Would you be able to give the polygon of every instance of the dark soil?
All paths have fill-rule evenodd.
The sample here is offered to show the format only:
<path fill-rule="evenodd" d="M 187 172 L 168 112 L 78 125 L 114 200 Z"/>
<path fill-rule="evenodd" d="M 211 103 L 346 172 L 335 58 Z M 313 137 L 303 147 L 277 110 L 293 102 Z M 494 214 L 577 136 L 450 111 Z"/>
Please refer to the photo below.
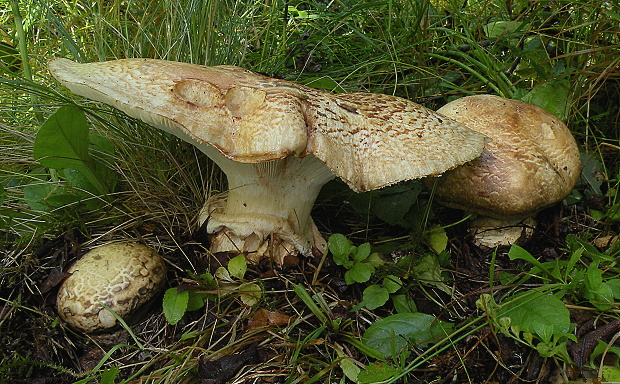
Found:
<path fill-rule="evenodd" d="M 144 351 L 118 345 L 136 345 L 125 330 L 101 335 L 84 335 L 71 330 L 58 319 L 55 308 L 55 295 L 68 266 L 80 256 L 80 244 L 87 239 L 76 230 L 45 239 L 37 248 L 26 250 L 29 265 L 22 265 L 19 274 L 6 274 L 0 293 L 4 300 L 0 307 L 0 343 L 3 347 L 1 352 L 0 381 L 8 383 L 70 383 L 79 380 L 85 372 L 94 368 L 111 348 L 116 348 L 108 366 L 124 367 L 118 377 L 128 377 L 150 360 L 145 372 L 154 372 L 173 363 L 173 357 L 159 352 L 170 349 L 178 353 L 196 340 L 180 341 L 187 331 L 209 330 L 210 336 L 196 344 L 205 351 L 224 351 L 216 356 L 195 352 L 190 376 L 184 382 L 223 383 L 244 375 L 249 379 L 234 382 L 261 383 L 284 382 L 292 367 L 283 365 L 296 348 L 269 333 L 258 333 L 242 343 L 238 342 L 252 314 L 234 303 L 218 308 L 213 306 L 188 313 L 178 325 L 172 327 L 163 319 L 160 297 L 132 323 L 132 329 L 138 339 L 152 348 Z M 535 351 L 485 326 L 463 338 L 453 347 L 436 356 L 409 376 L 407 383 L 449 383 L 460 382 L 483 383 L 548 383 L 561 371 L 573 380 L 581 377 L 581 367 L 587 362 L 598 338 L 608 342 L 620 329 L 620 320 L 608 321 L 595 318 L 596 312 L 575 308 L 570 309 L 578 340 L 569 348 L 576 366 L 563 366 L 554 359 L 544 359 Z M 472 243 L 465 222 L 448 229 L 451 260 L 448 269 L 453 280 L 446 282 L 459 293 L 451 297 L 442 291 L 412 287 L 409 294 L 415 300 L 418 310 L 457 324 L 482 313 L 476 308 L 476 301 L 482 293 L 490 293 L 499 298 L 505 287 L 495 285 L 492 291 L 489 285 L 490 262 L 494 257 L 496 274 L 502 272 L 519 273 L 525 267 L 522 263 L 509 260 L 506 249 L 491 250 L 479 248 Z M 315 273 L 321 258 L 291 258 L 283 268 L 276 268 L 268 262 L 253 267 L 248 277 L 262 280 L 266 292 L 283 292 L 269 297 L 261 307 L 292 318 L 308 311 L 292 291 L 292 284 L 299 283 L 322 293 L 333 303 L 331 316 L 353 320 L 352 331 L 362 333 L 367 323 L 359 322 L 350 309 L 361 300 L 362 287 L 345 285 L 341 268 L 326 258 L 319 273 Z M 598 236 L 586 209 L 602 202 L 592 197 L 570 206 L 557 205 L 542 212 L 532 239 L 521 245 L 542 262 L 566 256 L 565 237 L 569 234 Z M 157 239 L 169 264 L 169 287 L 183 283 L 186 289 L 198 288 L 185 271 L 213 271 L 227 259 L 205 258 L 204 246 L 190 238 L 169 239 L 165 232 L 152 226 L 148 228 L 134 228 L 134 233 L 152 243 Z M 339 232 L 351 233 L 352 212 L 319 207 L 315 212 L 316 221 Z M 301 340 L 319 326 L 314 318 L 295 326 L 289 339 Z M 328 341 L 322 340 L 303 349 L 304 361 L 323 358 Z M 446 224 L 457 222 L 463 213 L 438 207 L 434 221 Z M 380 224 L 370 223 L 370 238 L 378 238 L 380 234 L 399 235 L 408 231 L 397 228 L 387 230 Z M 390 314 L 391 308 L 380 308 L 374 312 L 380 317 Z M 355 348 L 348 349 L 359 361 L 367 361 Z M 274 372 L 270 375 L 251 375 L 255 372 Z M 332 342 L 338 342 L 339 334 L 331 334 Z M 310 376 L 318 372 L 304 366 Z M 225 349 L 235 339 L 236 348 Z M 7 249 L 5 258 L 14 250 Z M 174 244 L 182 244 L 175 251 Z"/>

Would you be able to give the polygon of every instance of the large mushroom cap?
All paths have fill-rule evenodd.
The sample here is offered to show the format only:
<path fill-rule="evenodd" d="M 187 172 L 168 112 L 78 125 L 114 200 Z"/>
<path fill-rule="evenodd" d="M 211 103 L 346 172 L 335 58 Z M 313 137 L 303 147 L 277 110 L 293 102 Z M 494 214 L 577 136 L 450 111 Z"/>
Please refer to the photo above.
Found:
<path fill-rule="evenodd" d="M 522 219 L 561 200 L 568 195 L 573 188 L 580 174 L 581 163 L 578 148 L 574 138 L 565 124 L 552 114 L 537 106 L 492 95 L 479 95 L 460 98 L 447 104 L 438 111 L 491 138 L 481 156 L 466 164 L 447 172 L 436 180 L 435 194 L 445 205 L 505 220 L 515 220 Z"/>
<path fill-rule="evenodd" d="M 359 93 L 336 95 L 284 81 L 268 78 L 236 67 L 226 66 L 211 67 L 149 59 L 131 59 L 81 64 L 62 58 L 49 62 L 50 73 L 74 93 L 111 105 L 130 115 L 193 143 L 203 150 L 206 145 L 215 147 L 225 158 L 244 163 L 253 163 L 282 158 L 291 155 L 303 157 L 312 153 L 356 191 L 366 191 L 402 181 L 441 173 L 478 156 L 483 149 L 485 137 L 452 120 L 405 99 L 384 95 Z"/>

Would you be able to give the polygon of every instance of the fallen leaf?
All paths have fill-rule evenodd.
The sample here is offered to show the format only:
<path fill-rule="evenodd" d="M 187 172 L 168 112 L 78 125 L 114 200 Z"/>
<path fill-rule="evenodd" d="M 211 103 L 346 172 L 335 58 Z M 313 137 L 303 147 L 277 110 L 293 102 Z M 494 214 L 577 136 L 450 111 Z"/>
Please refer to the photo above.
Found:
<path fill-rule="evenodd" d="M 272 312 L 265 309 L 259 309 L 248 321 L 248 329 L 249 331 L 277 326 L 281 326 L 288 325 L 292 317 L 279 312 Z"/>

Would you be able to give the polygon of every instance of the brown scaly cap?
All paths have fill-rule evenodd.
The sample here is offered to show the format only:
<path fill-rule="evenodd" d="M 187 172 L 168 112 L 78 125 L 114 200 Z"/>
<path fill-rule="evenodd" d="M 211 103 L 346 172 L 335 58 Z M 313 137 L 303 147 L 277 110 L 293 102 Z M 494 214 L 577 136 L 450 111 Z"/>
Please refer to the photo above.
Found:
<path fill-rule="evenodd" d="M 579 151 L 574 138 L 565 124 L 552 114 L 535 105 L 491 95 L 479 95 L 460 98 L 440 108 L 439 112 L 460 122 L 492 139 L 479 158 L 446 173 L 437 179 L 436 192 L 439 199 L 446 205 L 501 219 L 522 219 L 561 200 L 568 195 L 573 188 L 580 174 L 581 166 Z"/>
<path fill-rule="evenodd" d="M 210 67 L 150 59 L 130 59 L 81 64 L 63 58 L 50 61 L 49 68 L 52 75 L 76 94 L 111 105 L 154 126 L 172 133 L 198 146 L 208 144 L 218 149 L 222 155 L 237 162 L 254 163 L 282 158 L 291 155 L 302 157 L 311 153 L 322 161 L 354 190 L 360 192 L 378 188 L 405 180 L 440 174 L 478 156 L 482 151 L 486 138 L 461 124 L 405 99 L 386 95 L 358 93 L 336 95 L 280 80 L 268 78 L 237 67 L 227 66 Z"/>

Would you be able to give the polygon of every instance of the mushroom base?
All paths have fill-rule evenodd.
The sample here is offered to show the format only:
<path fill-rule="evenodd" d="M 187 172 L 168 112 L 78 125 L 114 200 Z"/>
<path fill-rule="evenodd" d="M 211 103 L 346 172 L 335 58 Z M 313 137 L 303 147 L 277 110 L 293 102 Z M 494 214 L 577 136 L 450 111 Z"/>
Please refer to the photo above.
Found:
<path fill-rule="evenodd" d="M 199 215 L 199 224 L 206 222 L 206 230 L 211 236 L 210 251 L 215 252 L 226 252 L 245 253 L 249 262 L 256 262 L 265 256 L 272 259 L 281 266 L 285 256 L 298 254 L 311 255 L 314 248 L 323 253 L 326 249 L 326 243 L 310 216 L 311 209 L 322 186 L 334 176 L 326 165 L 311 154 L 302 158 L 291 156 L 282 159 L 256 164 L 244 164 L 221 158 L 212 158 L 228 176 L 228 193 L 207 200 Z"/>
<path fill-rule="evenodd" d="M 483 247 L 494 248 L 498 246 L 506 246 L 519 243 L 528 239 L 533 235 L 533 230 L 536 225 L 536 221 L 531 217 L 524 220 L 503 220 L 482 216 L 471 221 L 470 232 L 473 235 L 475 244 Z"/>

